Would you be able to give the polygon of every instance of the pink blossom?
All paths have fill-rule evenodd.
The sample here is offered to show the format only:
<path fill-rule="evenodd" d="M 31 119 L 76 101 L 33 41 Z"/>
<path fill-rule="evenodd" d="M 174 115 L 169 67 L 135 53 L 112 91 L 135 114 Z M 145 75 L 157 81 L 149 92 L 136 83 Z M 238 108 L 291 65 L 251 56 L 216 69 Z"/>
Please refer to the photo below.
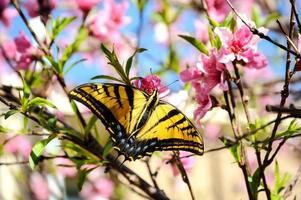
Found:
<path fill-rule="evenodd" d="M 107 40 L 113 36 L 114 34 L 118 34 L 118 32 L 121 27 L 129 22 L 129 18 L 124 16 L 126 10 L 127 10 L 128 6 L 128 2 L 123 0 L 119 4 L 117 3 L 113 0 L 108 0 L 104 2 L 104 6 L 103 10 L 99 11 L 99 13 L 92 21 L 92 22 L 89 27 L 91 34 L 102 42 Z"/>
<path fill-rule="evenodd" d="M 102 177 L 98 177 L 98 178 L 92 181 L 93 180 L 86 181 L 83 186 L 82 190 L 80 193 L 80 194 L 82 198 L 91 200 L 90 199 L 94 200 L 101 199 L 109 199 L 112 194 L 114 190 L 114 185 L 112 181 L 106 178 Z"/>
<path fill-rule="evenodd" d="M 206 0 L 207 8 L 209 16 L 215 20 L 219 22 L 223 21 L 225 17 L 229 14 L 230 10 L 230 8 L 226 1 L 224 0 Z"/>
<path fill-rule="evenodd" d="M 2 45 L 4 51 L 6 51 L 1 53 L 5 53 L 6 56 L 10 59 L 15 59 L 15 58 L 17 54 L 17 48 L 14 41 L 5 41 Z"/>
<path fill-rule="evenodd" d="M 25 33 L 21 31 L 18 37 L 14 39 L 17 49 L 17 51 L 21 53 L 24 53 L 32 46 L 30 42 L 28 37 L 24 34 Z"/>
<path fill-rule="evenodd" d="M 161 84 L 161 80 L 159 76 L 155 75 L 149 75 L 144 78 L 139 80 L 135 80 L 133 83 L 134 86 L 141 89 L 142 90 L 148 93 L 149 94 L 153 94 L 151 93 L 155 90 L 158 90 L 159 93 L 163 93 L 167 91 L 168 89 L 169 88 L 165 87 Z"/>
<path fill-rule="evenodd" d="M 195 110 L 194 115 L 195 120 L 199 121 L 206 113 L 207 111 L 211 109 L 212 105 L 211 99 L 209 95 L 212 89 L 218 85 L 223 91 L 228 89 L 225 79 L 224 71 L 226 70 L 224 64 L 218 62 L 219 55 L 215 49 L 211 49 L 208 56 L 201 54 L 199 58 L 199 62 L 197 63 L 195 67 L 189 68 L 181 72 L 180 75 L 181 80 L 185 82 L 191 82 L 192 85 L 196 92 L 196 98 L 199 105 L 197 109 Z"/>
<path fill-rule="evenodd" d="M 221 40 L 223 45 L 221 51 L 221 55 L 219 61 L 220 62 L 225 64 L 230 63 L 235 60 L 243 62 L 243 66 L 244 65 L 250 68 L 255 68 L 257 69 L 265 67 L 267 63 L 266 57 L 257 51 L 256 43 L 259 37 L 253 35 L 247 26 L 243 25 L 237 29 L 233 34 L 228 28 L 220 27 L 215 29 L 215 33 L 219 36 Z"/>
<path fill-rule="evenodd" d="M 211 99 L 209 95 L 198 95 L 199 98 L 197 98 L 198 107 L 197 108 L 194 112 L 194 118 L 196 122 L 200 125 L 200 119 L 202 119 L 205 115 L 212 107 L 212 103 Z"/>
<path fill-rule="evenodd" d="M 56 0 L 42 0 L 41 2 L 38 0 L 27 0 L 24 4 L 24 6 L 28 12 L 29 16 L 33 18 L 34 17 L 36 17 L 40 15 L 48 15 L 51 11 L 52 10 L 56 7 Z"/>
<path fill-rule="evenodd" d="M 194 81 L 194 80 L 196 81 L 202 78 L 203 74 L 203 73 L 200 68 L 198 68 L 199 65 L 195 66 L 197 67 L 191 67 L 184 70 L 180 73 L 180 78 L 183 82 Z"/>
<path fill-rule="evenodd" d="M 198 93 L 201 92 L 205 95 L 206 95 L 217 85 L 219 85 L 221 89 L 226 90 L 227 90 L 227 85 L 225 84 L 224 75 L 225 66 L 221 63 L 217 61 L 219 56 L 216 50 L 212 49 L 210 52 L 209 56 L 202 54 L 200 55 L 199 60 L 194 68 L 195 69 L 190 69 L 190 73 L 185 70 L 180 73 L 180 77 L 184 82 L 191 81 L 193 85 L 196 89 Z"/>
<path fill-rule="evenodd" d="M 24 136 L 19 135 L 15 137 L 13 137 L 5 144 L 4 149 L 6 151 L 13 154 L 21 155 L 24 159 L 28 159 L 29 156 L 32 148 L 32 145 L 28 139 Z"/>
<path fill-rule="evenodd" d="M 20 69 L 27 70 L 31 62 L 41 56 L 41 54 L 39 50 L 33 46 L 31 44 L 28 37 L 21 31 L 18 37 L 14 40 L 17 51 L 16 57 L 15 59 L 17 63 L 17 68 Z"/>
<path fill-rule="evenodd" d="M 77 171 L 74 164 L 71 160 L 64 158 L 56 158 L 55 161 L 54 161 L 57 167 L 58 173 L 66 177 L 75 177 L 77 173 Z"/>
<path fill-rule="evenodd" d="M 0 21 L 2 21 L 2 23 L 6 26 L 10 26 L 11 22 L 12 19 L 17 15 L 17 11 L 13 8 L 9 8 L 8 6 L 9 4 L 9 0 L 1 0 L 0 5 Z"/>
<path fill-rule="evenodd" d="M 212 140 L 217 140 L 219 138 L 221 131 L 221 126 L 217 124 L 206 124 L 205 128 L 205 132 L 204 133 L 206 137 Z"/>
<path fill-rule="evenodd" d="M 208 24 L 206 24 L 202 21 L 200 20 L 198 20 L 194 22 L 194 24 L 196 31 L 195 30 L 196 34 L 196 38 L 200 40 L 201 42 L 206 43 L 207 43 L 209 38 L 208 31 L 207 26 L 208 28 Z"/>
<path fill-rule="evenodd" d="M 255 152 L 254 152 L 249 149 L 246 151 L 246 154 L 248 161 L 251 172 L 252 173 L 254 173 L 258 166 L 257 161 L 256 155 Z"/>
<path fill-rule="evenodd" d="M 75 2 L 80 10 L 85 13 L 87 13 L 95 6 L 101 1 L 99 0 L 75 0 Z"/>
<path fill-rule="evenodd" d="M 191 153 L 184 151 L 180 151 L 180 155 L 178 156 L 182 159 L 180 159 L 184 168 L 186 172 L 188 172 L 195 166 L 196 162 L 196 157 L 192 156 L 191 156 L 188 155 L 191 155 Z M 176 164 L 172 164 L 171 167 L 172 165 L 172 169 L 174 176 L 176 176 L 180 174 L 180 173 L 178 169 Z M 187 157 L 185 156 L 189 156 Z M 184 158 L 181 158 L 182 157 Z"/>
<path fill-rule="evenodd" d="M 37 172 L 33 172 L 30 177 L 30 181 L 29 182 L 31 190 L 35 196 L 36 199 L 39 200 L 45 200 L 49 198 L 49 193 L 48 184 L 44 177 L 39 173 Z"/>

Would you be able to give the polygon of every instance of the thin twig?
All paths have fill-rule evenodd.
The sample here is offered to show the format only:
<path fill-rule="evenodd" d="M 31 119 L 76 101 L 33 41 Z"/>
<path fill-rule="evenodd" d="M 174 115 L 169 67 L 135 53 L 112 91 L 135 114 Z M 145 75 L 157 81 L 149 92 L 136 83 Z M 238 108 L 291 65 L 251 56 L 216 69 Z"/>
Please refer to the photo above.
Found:
<path fill-rule="evenodd" d="M 292 192 L 298 181 L 301 174 L 301 167 L 300 165 L 295 175 L 290 184 L 286 187 L 283 197 L 283 199 L 287 199 L 292 193 Z"/>
<path fill-rule="evenodd" d="M 191 184 L 186 171 L 179 157 L 179 152 L 174 152 L 173 159 L 179 170 L 183 181 L 186 183 L 189 189 L 190 195 L 192 200 L 195 200 L 195 197 L 193 193 Z"/>
<path fill-rule="evenodd" d="M 252 33 L 259 36 L 260 38 L 268 41 L 280 48 L 284 50 L 289 53 L 290 53 L 299 58 L 301 58 L 301 54 L 298 52 L 293 51 L 290 49 L 279 43 L 272 39 L 268 36 L 261 32 L 257 29 L 246 22 L 245 21 L 235 9 L 229 0 L 226 0 L 228 4 L 236 15 L 240 18 L 243 23 L 247 26 Z"/>
<path fill-rule="evenodd" d="M 152 172 L 151 167 L 150 169 L 149 159 L 148 159 L 145 161 L 149 174 L 155 188 L 156 187 L 158 190 L 159 188 L 158 184 L 156 180 L 156 176 L 157 174 Z"/>
<path fill-rule="evenodd" d="M 297 20 L 298 30 L 299 34 L 301 34 L 301 25 L 300 21 L 296 8 L 295 4 L 295 0 L 290 0 L 290 3 L 292 7 L 293 12 L 295 16 L 296 22 Z"/>

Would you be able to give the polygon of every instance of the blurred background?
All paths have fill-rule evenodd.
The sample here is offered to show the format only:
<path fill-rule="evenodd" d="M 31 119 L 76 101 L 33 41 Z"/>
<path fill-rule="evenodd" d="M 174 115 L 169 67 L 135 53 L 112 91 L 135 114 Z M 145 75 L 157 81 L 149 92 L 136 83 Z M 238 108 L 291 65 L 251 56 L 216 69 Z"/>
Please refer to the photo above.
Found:
<path fill-rule="evenodd" d="M 81 26 L 86 27 L 88 35 L 74 53 L 68 57 L 67 64 L 72 67 L 64 73 L 67 88 L 71 89 L 78 85 L 92 81 L 92 77 L 102 74 L 116 76 L 116 72 L 107 65 L 107 61 L 99 46 L 102 42 L 110 49 L 114 48 L 121 64 L 125 63 L 137 47 L 146 48 L 145 52 L 138 54 L 131 70 L 131 76 L 146 76 L 152 73 L 160 76 L 164 85 L 168 85 L 170 92 L 163 99 L 175 105 L 191 119 L 196 106 L 193 97 L 196 93 L 179 79 L 179 73 L 189 66 L 196 66 L 200 53 L 190 44 L 177 35 L 191 35 L 209 46 L 207 12 L 211 18 L 220 22 L 232 11 L 225 1 L 217 0 L 198 1 L 194 0 L 149 1 L 103 0 L 90 2 L 81 0 L 43 1 L 39 5 L 38 0 L 25 0 L 19 2 L 31 27 L 41 40 L 48 40 L 50 31 L 54 26 L 55 19 L 76 17 L 56 38 L 51 50 L 55 57 L 60 57 L 66 48 L 75 41 Z M 32 171 L 28 166 L 28 158 L 33 144 L 41 138 L 46 138 L 49 133 L 31 121 L 27 121 L 22 115 L 17 114 L 6 119 L 2 114 L 0 121 L 0 199 L 6 200 L 15 199 L 93 199 L 145 199 L 125 179 L 113 171 L 106 172 L 106 168 L 100 167 L 89 173 L 80 193 L 76 185 L 79 178 L 75 163 L 65 158 L 61 141 L 55 139 L 48 144 L 38 170 Z M 229 150 L 223 147 L 220 137 L 234 137 L 226 111 L 215 107 L 200 121 L 205 145 L 205 154 L 181 159 L 188 174 L 196 199 L 244 199 L 248 198 L 242 173 Z M 15 70 L 20 70 L 25 77 L 36 76 L 32 86 L 35 93 L 46 98 L 58 108 L 50 112 L 67 123 L 76 126 L 79 130 L 78 122 L 75 118 L 69 101 L 53 74 L 45 69 L 47 64 L 30 60 L 28 65 L 21 65 L 28 61 L 20 55 L 15 56 L 17 38 L 27 37 L 31 44 L 33 52 L 37 45 L 28 29 L 11 3 L 5 0 L 0 0 L 0 42 L 1 46 L 0 63 L 0 84 L 17 88 L 22 87 L 22 81 Z M 261 40 L 258 44 L 258 48 L 267 58 L 268 66 L 259 70 L 245 68 L 242 76 L 246 88 L 252 120 L 259 119 L 261 124 L 275 119 L 275 115 L 265 111 L 265 104 L 279 104 L 285 69 L 286 53 L 268 42 Z M 278 18 L 287 28 L 291 6 L 286 0 L 248 0 L 244 1 L 232 0 L 233 5 L 239 12 L 253 20 L 257 27 L 265 27 L 270 37 L 282 44 L 287 43 L 276 22 Z M 155 152 L 149 160 L 151 170 L 157 173 L 157 181 L 160 188 L 172 199 L 190 199 L 189 189 L 188 189 L 175 165 L 166 162 L 171 158 L 171 152 Z M 288 184 L 296 178 L 296 174 L 301 165 L 301 141 L 298 136 L 287 141 L 277 157 L 280 175 Z M 151 178 L 145 161 L 148 158 L 125 164 L 150 183 Z M 288 104 L 300 105 L 300 84 L 301 76 L 297 73 L 291 85 L 291 93 Z M 93 130 L 101 144 L 105 144 L 109 137 L 103 126 L 97 121 L 97 131 Z M 268 187 L 275 188 L 275 162 L 266 172 Z M 257 167 L 256 157 L 252 148 L 248 148 L 247 153 L 252 173 Z M 299 179 L 289 199 L 301 198 L 301 182 Z M 78 105 L 85 119 L 90 119 L 91 115 L 90 111 L 82 105 Z M 278 132 L 285 131 L 291 120 L 286 120 L 281 125 Z M 238 114 L 238 123 L 246 127 L 243 114 Z M 270 126 L 260 133 L 263 138 L 272 131 Z M 0 103 L 0 114 L 8 112 L 6 106 Z M 301 1 L 296 0 L 296 8 L 301 11 Z M 214 91 L 215 97 L 222 97 L 222 92 Z M 8 60 L 13 60 L 17 67 L 12 67 Z M 45 134 L 44 136 L 32 134 L 28 135 L 28 131 L 32 133 Z M 204 12 L 204 1 L 208 11 Z M 266 198 L 262 192 L 260 199 Z M 182 151 L 181 156 L 189 155 Z"/>

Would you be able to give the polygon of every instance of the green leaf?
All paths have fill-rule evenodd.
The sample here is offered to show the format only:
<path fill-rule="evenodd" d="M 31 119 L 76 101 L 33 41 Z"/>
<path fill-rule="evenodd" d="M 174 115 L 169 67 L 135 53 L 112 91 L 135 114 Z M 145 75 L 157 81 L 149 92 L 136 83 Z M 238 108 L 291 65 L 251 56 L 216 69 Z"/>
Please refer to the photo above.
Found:
<path fill-rule="evenodd" d="M 65 75 L 74 67 L 78 64 L 82 62 L 86 61 L 86 59 L 81 59 L 79 60 L 74 62 L 70 65 L 68 66 L 64 72 Z"/>
<path fill-rule="evenodd" d="M 55 39 L 60 33 L 63 29 L 76 19 L 76 17 L 72 16 L 74 17 L 63 17 L 65 18 L 58 17 L 57 19 L 53 20 L 52 24 L 51 37 L 50 35 L 51 41 L 55 40 Z"/>
<path fill-rule="evenodd" d="M 127 60 L 126 65 L 126 74 L 128 78 L 129 76 L 130 70 L 132 66 L 133 59 L 137 53 L 141 53 L 147 50 L 148 49 L 141 48 L 137 48 L 139 49 L 136 49 L 132 56 Z"/>
<path fill-rule="evenodd" d="M 207 55 L 209 55 L 209 52 L 206 46 L 207 45 L 205 45 L 200 41 L 193 37 L 185 35 L 179 35 L 180 37 L 184 39 L 191 44 L 201 52 Z"/>
<path fill-rule="evenodd" d="M 6 128 L 1 125 L 0 126 L 0 133 L 6 133 L 10 131 L 10 130 Z"/>
<path fill-rule="evenodd" d="M 257 197 L 258 195 L 258 188 L 260 185 L 260 170 L 258 167 L 254 173 L 253 173 L 252 177 L 249 177 L 248 181 L 251 187 L 251 192 L 252 190 L 253 197 Z"/>
<path fill-rule="evenodd" d="M 108 154 L 109 156 L 109 154 L 113 149 L 113 144 L 111 140 L 107 140 L 109 141 L 105 144 L 103 154 L 104 159 Z"/>
<path fill-rule="evenodd" d="M 143 9 L 144 11 L 144 8 L 147 2 L 147 0 L 134 0 L 134 2 L 136 5 L 140 13 L 141 12 L 142 12 Z"/>
<path fill-rule="evenodd" d="M 107 75 L 96 75 L 98 76 L 93 76 L 95 77 L 91 78 L 91 80 L 100 79 L 104 79 L 116 81 L 121 83 L 125 83 L 123 81 L 111 76 Z"/>
<path fill-rule="evenodd" d="M 65 67 L 66 62 L 70 59 L 73 54 L 78 50 L 82 42 L 86 39 L 88 35 L 88 32 L 84 27 L 79 30 L 77 35 L 75 39 L 72 44 L 71 44 L 67 47 L 65 49 L 60 60 L 59 61 L 59 65 L 61 69 L 64 69 Z"/>
<path fill-rule="evenodd" d="M 257 27 L 261 26 L 262 22 L 261 24 L 261 17 L 262 19 L 260 12 L 260 10 L 258 6 L 253 6 L 252 9 L 252 13 L 251 18 L 253 22 L 254 20 L 256 27 Z"/>
<path fill-rule="evenodd" d="M 295 118 L 294 120 L 292 120 L 287 128 L 288 129 L 282 132 L 278 133 L 277 132 L 277 137 L 284 137 L 288 138 L 294 134 L 299 132 L 301 129 L 301 127 L 298 126 L 297 121 Z"/>
<path fill-rule="evenodd" d="M 35 168 L 39 161 L 39 159 L 44 150 L 48 143 L 52 141 L 56 137 L 55 133 L 47 138 L 39 141 L 34 145 L 31 151 L 29 159 L 29 166 L 33 169 Z"/>
<path fill-rule="evenodd" d="M 27 110 L 33 107 L 38 106 L 48 106 L 54 108 L 56 108 L 56 106 L 46 99 L 39 97 L 35 97 L 35 98 L 29 101 L 27 105 L 27 109 L 26 107 Z"/>
<path fill-rule="evenodd" d="M 262 24 L 263 27 L 265 27 L 269 25 L 270 23 L 275 21 L 281 17 L 278 12 L 271 12 L 273 13 L 269 13 L 266 18 L 265 18 L 263 23 Z"/>
<path fill-rule="evenodd" d="M 173 45 L 172 44 L 169 51 L 169 55 L 166 65 L 168 70 L 169 69 L 170 69 L 178 73 L 179 73 L 180 69 L 179 60 L 179 58 L 177 54 L 176 50 L 175 50 Z"/>
<path fill-rule="evenodd" d="M 105 46 L 104 44 L 101 44 L 101 48 L 104 53 L 109 61 L 108 64 L 112 66 L 119 75 L 123 82 L 124 83 L 128 85 L 130 85 L 131 84 L 125 72 L 116 55 L 113 48 L 112 52 L 110 52 Z"/>
<path fill-rule="evenodd" d="M 89 133 L 90 132 L 92 128 L 95 124 L 98 118 L 94 115 L 90 118 L 90 119 L 84 130 L 85 135 Z"/>
<path fill-rule="evenodd" d="M 275 163 L 275 167 L 274 171 L 275 175 L 274 174 L 275 178 L 275 183 L 273 193 L 272 191 L 274 198 L 272 199 L 278 199 L 280 193 L 285 187 L 285 186 L 289 180 L 290 179 L 290 175 L 287 173 L 284 174 L 283 177 L 281 177 L 280 172 L 279 165 L 277 161 Z"/>
<path fill-rule="evenodd" d="M 233 22 L 232 22 L 234 18 L 234 15 L 232 14 L 228 14 L 230 15 L 226 15 L 228 16 L 221 22 L 219 26 L 222 27 L 226 27 L 230 28 L 230 27 Z"/>
<path fill-rule="evenodd" d="M 53 57 L 46 55 L 45 57 L 46 61 L 47 59 L 48 61 L 57 73 L 60 74 L 62 73 L 62 69 L 58 63 L 53 59 Z"/>
<path fill-rule="evenodd" d="M 4 114 L 4 119 L 6 119 L 15 114 L 19 112 L 18 110 L 10 110 Z"/>
<path fill-rule="evenodd" d="M 47 126 L 49 130 L 55 130 L 57 121 L 57 118 L 55 117 L 51 117 L 53 118 L 49 118 L 47 122 Z"/>
<path fill-rule="evenodd" d="M 234 145 L 229 148 L 231 153 L 234 158 L 235 158 L 236 162 L 240 162 L 241 158 L 241 146 L 240 144 L 236 144 Z"/>
<path fill-rule="evenodd" d="M 218 27 L 221 25 L 219 23 L 210 17 L 208 17 L 209 24 L 210 24 L 213 28 Z"/>
<path fill-rule="evenodd" d="M 77 186 L 79 191 L 81 191 L 83 185 L 85 181 L 88 174 L 96 168 L 98 167 L 94 167 L 90 169 L 86 169 L 80 170 L 79 169 L 78 180 Z"/>

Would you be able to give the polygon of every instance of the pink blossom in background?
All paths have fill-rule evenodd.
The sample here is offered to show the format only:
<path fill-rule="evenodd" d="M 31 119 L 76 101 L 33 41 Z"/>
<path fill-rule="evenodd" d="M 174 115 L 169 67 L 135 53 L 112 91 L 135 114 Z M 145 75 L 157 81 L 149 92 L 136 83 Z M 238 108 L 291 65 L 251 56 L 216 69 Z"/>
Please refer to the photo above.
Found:
<path fill-rule="evenodd" d="M 32 191 L 34 195 L 36 200 L 45 200 L 49 198 L 49 192 L 47 180 L 41 174 L 37 172 L 33 172 L 30 177 L 29 183 L 30 185 L 31 191 Z"/>
<path fill-rule="evenodd" d="M 29 38 L 24 34 L 25 33 L 21 31 L 19 34 L 19 36 L 15 38 L 15 41 L 14 39 L 17 49 L 17 51 L 21 53 L 24 53 L 32 46 L 30 40 L 29 42 Z"/>
<path fill-rule="evenodd" d="M 4 51 L 5 52 L 0 52 L 3 53 L 9 58 L 9 59 L 14 60 L 17 54 L 17 48 L 15 44 L 15 42 L 10 40 L 11 41 L 6 41 L 2 43 L 2 47 Z"/>
<path fill-rule="evenodd" d="M 201 42 L 206 44 L 207 43 L 209 39 L 208 30 L 208 24 L 207 24 L 204 22 L 200 20 L 198 20 L 194 22 L 195 30 L 195 35 L 197 39 L 201 41 Z"/>
<path fill-rule="evenodd" d="M 96 200 L 109 199 L 112 194 L 114 190 L 114 185 L 112 181 L 111 180 L 104 177 L 103 176 L 99 169 L 95 169 L 88 175 L 87 180 L 84 184 L 82 189 L 80 193 L 81 197 L 88 200 Z"/>
<path fill-rule="evenodd" d="M 246 25 L 242 25 L 233 33 L 227 28 L 221 27 L 215 28 L 215 32 L 220 38 L 222 42 L 221 56 L 220 57 L 219 62 L 227 64 L 235 60 L 245 63 L 244 65 L 250 68 L 257 68 L 257 69 L 265 67 L 267 65 L 267 61 L 265 57 L 260 53 L 257 50 L 256 44 L 257 40 L 257 36 L 254 36 Z"/>
<path fill-rule="evenodd" d="M 168 91 L 168 88 L 163 86 L 161 83 L 161 80 L 159 76 L 155 75 L 149 75 L 144 78 L 139 80 L 135 80 L 133 83 L 134 86 L 141 89 L 142 90 L 148 93 L 149 94 L 153 94 L 151 93 L 155 90 L 158 90 L 159 93 L 164 93 Z"/>
<path fill-rule="evenodd" d="M 15 38 L 14 42 L 18 52 L 15 59 L 17 63 L 17 69 L 20 69 L 27 70 L 31 62 L 32 62 L 36 59 L 41 56 L 40 50 L 33 46 L 32 45 L 28 37 L 21 31 L 19 34 L 19 36 Z"/>
<path fill-rule="evenodd" d="M 75 0 L 75 2 L 80 10 L 85 13 L 89 12 L 90 10 L 100 2 L 100 0 Z"/>
<path fill-rule="evenodd" d="M 204 133 L 205 137 L 211 140 L 215 140 L 214 141 L 218 140 L 218 139 L 221 134 L 221 125 L 217 124 L 208 124 L 208 122 L 205 126 L 205 130 Z"/>
<path fill-rule="evenodd" d="M 10 26 L 12 20 L 16 15 L 17 17 L 17 11 L 13 8 L 8 7 L 9 0 L 1 0 L 0 3 L 0 20 L 4 25 L 8 27 L 9 26 Z"/>
<path fill-rule="evenodd" d="M 74 163 L 70 160 L 66 158 L 56 158 L 54 161 L 55 164 L 59 174 L 63 175 L 65 177 L 75 177 L 77 173 L 77 171 Z"/>
<path fill-rule="evenodd" d="M 39 1 L 40 0 L 27 0 L 24 2 L 24 6 L 28 12 L 29 16 L 33 18 L 34 17 L 40 16 L 40 11 L 44 12 L 42 14 L 46 14 L 55 8 L 57 3 L 56 0 L 42 0 L 40 4 Z"/>
<path fill-rule="evenodd" d="M 258 166 L 257 162 L 257 158 L 255 152 L 250 150 L 249 148 L 246 152 L 246 155 L 248 160 L 251 173 L 254 173 Z"/>
<path fill-rule="evenodd" d="M 10 138 L 8 142 L 4 145 L 4 150 L 7 152 L 14 154 L 20 155 L 26 160 L 27 160 L 30 154 L 32 148 L 32 144 L 31 143 L 25 136 L 19 135 L 18 136 Z"/>
<path fill-rule="evenodd" d="M 228 4 L 227 5 L 227 1 L 223 0 L 206 0 L 206 3 L 209 16 L 215 20 L 219 22 L 223 21 L 225 17 L 229 14 L 230 10 L 230 8 Z"/>
<path fill-rule="evenodd" d="M 196 158 L 195 156 L 189 156 L 190 155 L 191 155 L 191 153 L 184 151 L 180 151 L 180 155 L 179 156 L 183 166 L 186 172 L 190 172 L 188 171 L 192 170 L 196 163 Z M 174 176 L 178 176 L 180 173 L 178 169 L 176 164 L 173 164 L 171 165 L 173 173 Z M 190 157 L 185 157 L 186 156 L 188 156 Z M 182 157 L 183 157 L 185 158 L 181 158 Z"/>
<path fill-rule="evenodd" d="M 107 40 L 111 38 L 114 34 L 118 34 L 119 29 L 123 26 L 130 22 L 130 18 L 125 16 L 124 16 L 126 11 L 128 7 L 128 2 L 124 0 L 123 0 L 119 3 L 118 3 L 113 0 L 107 0 L 105 1 L 104 2 L 104 7 L 103 9 L 99 11 L 98 15 L 94 17 L 94 18 L 89 26 L 90 33 L 95 37 L 97 38 L 102 42 Z"/>

